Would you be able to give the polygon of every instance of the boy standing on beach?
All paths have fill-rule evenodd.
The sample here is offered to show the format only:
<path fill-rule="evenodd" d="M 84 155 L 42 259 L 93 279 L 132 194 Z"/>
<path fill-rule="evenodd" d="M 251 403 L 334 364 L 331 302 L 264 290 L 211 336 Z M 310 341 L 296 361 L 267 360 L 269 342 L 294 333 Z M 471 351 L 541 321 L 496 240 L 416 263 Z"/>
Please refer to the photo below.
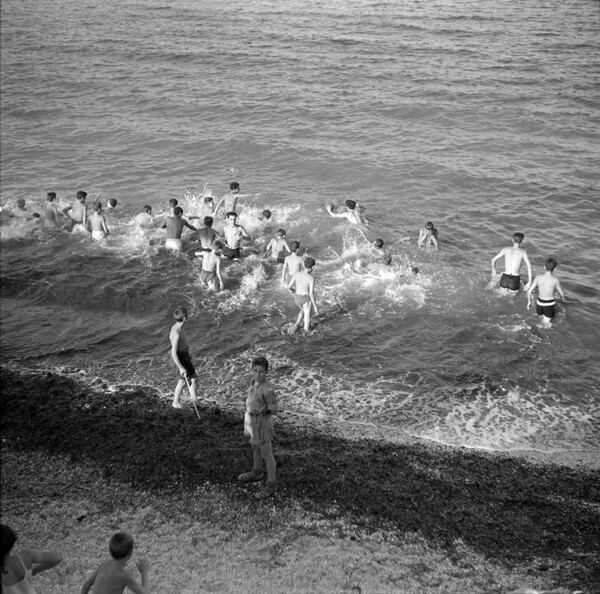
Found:
<path fill-rule="evenodd" d="M 173 325 L 170 332 L 171 352 L 171 357 L 174 365 L 178 371 L 178 382 L 175 389 L 172 406 L 179 409 L 182 408 L 180 401 L 181 392 L 187 383 L 192 402 L 196 402 L 196 385 L 197 375 L 189 353 L 189 347 L 186 334 L 183 327 L 187 320 L 188 313 L 186 308 L 177 308 L 174 312 L 175 323 Z"/>
<path fill-rule="evenodd" d="M 549 257 L 545 263 L 545 273 L 536 276 L 527 291 L 527 310 L 531 305 L 531 295 L 537 286 L 538 294 L 536 305 L 536 312 L 538 316 L 542 316 L 542 322 L 549 327 L 555 314 L 555 292 L 559 293 L 560 297 L 564 300 L 564 294 L 558 278 L 554 277 L 553 272 L 556 267 L 557 263 L 556 259 Z"/>
<path fill-rule="evenodd" d="M 286 271 L 292 278 L 296 272 L 297 272 L 304 268 L 304 261 L 297 253 L 301 243 L 297 241 L 292 241 L 290 245 L 291 254 L 284 259 L 284 265 L 283 265 L 281 281 L 285 284 L 286 280 Z"/>
<path fill-rule="evenodd" d="M 140 559 L 137 564 L 141 577 L 140 585 L 126 568 L 126 566 L 132 555 L 134 545 L 134 541 L 130 533 L 120 532 L 113 535 L 109 542 L 109 549 L 111 558 L 103 562 L 100 566 L 86 581 L 82 587 L 81 594 L 88 594 L 93 585 L 93 594 L 122 594 L 127 587 L 137 594 L 149 594 L 148 563 L 145 559 Z"/>
<path fill-rule="evenodd" d="M 314 314 L 318 316 L 318 312 L 314 296 L 314 278 L 311 274 L 316 261 L 311 257 L 307 257 L 304 261 L 305 270 L 298 271 L 293 276 L 287 288 L 293 293 L 292 287 L 295 283 L 295 301 L 300 309 L 296 324 L 297 328 L 301 327 L 304 319 L 304 331 L 309 333 L 311 317 L 311 307 L 314 308 Z"/>
<path fill-rule="evenodd" d="M 216 291 L 217 289 L 216 283 L 218 278 L 220 290 L 223 290 L 224 285 L 220 270 L 221 264 L 221 258 L 223 245 L 222 242 L 217 240 L 213 242 L 211 250 L 209 253 L 204 253 L 202 260 L 202 271 L 200 277 L 200 281 L 202 285 L 207 287 L 212 290 Z"/>
<path fill-rule="evenodd" d="M 495 262 L 504 256 L 505 262 L 505 271 L 502 275 L 500 281 L 500 287 L 508 292 L 515 294 L 520 288 L 520 269 L 523 261 L 525 261 L 528 275 L 528 281 L 524 288 L 527 289 L 531 283 L 532 275 L 531 265 L 526 251 L 520 246 L 525 237 L 523 233 L 518 232 L 513 235 L 513 246 L 502 249 L 491 261 L 492 269 L 492 279 L 494 280 L 497 276 L 495 266 Z"/>
<path fill-rule="evenodd" d="M 252 381 L 246 400 L 246 410 L 244 420 L 244 434 L 249 436 L 253 451 L 253 469 L 238 476 L 238 480 L 244 482 L 262 481 L 263 475 L 262 461 L 265 461 L 267 472 L 267 483 L 264 489 L 254 495 L 259 500 L 273 495 L 276 490 L 276 463 L 272 449 L 272 440 L 273 434 L 272 415 L 279 413 L 276 396 L 267 378 L 269 363 L 265 357 L 255 357 L 252 362 Z"/>

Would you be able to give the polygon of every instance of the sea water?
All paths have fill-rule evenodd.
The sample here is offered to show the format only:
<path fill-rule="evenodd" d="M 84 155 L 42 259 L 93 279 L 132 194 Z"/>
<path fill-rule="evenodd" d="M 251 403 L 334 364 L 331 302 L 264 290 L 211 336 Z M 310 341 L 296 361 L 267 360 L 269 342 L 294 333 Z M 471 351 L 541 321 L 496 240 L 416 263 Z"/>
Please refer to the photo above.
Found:
<path fill-rule="evenodd" d="M 1 213 L 2 360 L 11 364 L 56 369 L 93 381 L 150 386 L 167 399 L 176 381 L 169 364 L 169 330 L 176 305 L 189 308 L 187 329 L 205 400 L 241 406 L 252 356 L 266 355 L 284 412 L 385 426 L 395 431 L 465 447 L 599 452 L 600 442 L 599 172 L 600 78 L 599 10 L 597 1 L 532 0 L 501 3 L 492 1 L 262 0 L 146 0 L 66 1 L 3 0 L 1 7 L 1 203 L 7 212 L 23 197 L 29 211 L 42 213 L 46 192 L 55 191 L 63 208 L 81 188 L 104 203 L 116 197 L 119 207 L 108 220 L 111 237 L 100 245 L 83 233 L 66 233 L 20 224 Z M 199 261 L 165 251 L 163 229 L 142 229 L 131 220 L 148 203 L 158 212 L 176 197 L 187 214 L 201 216 L 204 195 L 222 196 L 232 180 L 240 182 L 239 221 L 253 238 L 241 263 L 224 262 L 225 291 L 213 295 L 199 284 Z M 513 232 L 521 231 L 536 274 L 551 254 L 566 295 L 551 329 L 541 328 L 522 293 L 510 298 L 489 285 L 492 256 L 510 244 Z M 308 336 L 288 332 L 299 311 L 280 280 L 280 268 L 262 258 L 262 251 L 280 226 L 317 262 L 314 273 L 320 317 Z M 384 265 L 361 235 L 326 214 L 324 203 L 340 205 L 350 197 L 366 207 L 368 240 L 383 238 L 393 264 Z M 439 230 L 440 251 L 418 249 L 418 230 L 430 219 Z M 265 207 L 273 212 L 270 222 L 259 219 Z"/>

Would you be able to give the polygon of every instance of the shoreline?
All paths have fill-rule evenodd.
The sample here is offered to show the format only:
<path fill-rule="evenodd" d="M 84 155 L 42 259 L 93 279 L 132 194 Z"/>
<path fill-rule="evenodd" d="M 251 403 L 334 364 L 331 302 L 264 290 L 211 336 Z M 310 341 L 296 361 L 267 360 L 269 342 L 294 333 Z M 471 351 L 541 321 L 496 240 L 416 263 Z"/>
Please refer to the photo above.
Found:
<path fill-rule="evenodd" d="M 516 585 L 566 587 L 591 593 L 600 573 L 600 523 L 600 472 L 580 462 L 568 465 L 542 459 L 454 448 L 394 434 L 384 428 L 314 419 L 285 413 L 275 423 L 274 453 L 278 464 L 278 493 L 263 504 L 253 501 L 255 486 L 240 485 L 235 478 L 251 464 L 251 448 L 242 433 L 242 404 L 239 411 L 199 402 L 200 421 L 192 410 L 175 410 L 147 389 L 95 390 L 71 377 L 1 366 L 2 400 L 3 488 L 23 491 L 18 503 L 12 502 L 8 517 L 22 526 L 40 518 L 34 486 L 29 490 L 19 483 L 30 480 L 45 483 L 47 492 L 54 493 L 61 473 L 18 478 L 18 461 L 41 457 L 46 463 L 83 476 L 48 498 L 50 502 L 86 496 L 87 506 L 98 512 L 82 514 L 103 523 L 103 510 L 136 509 L 138 497 L 151 504 L 147 514 L 159 526 L 175 507 L 186 525 L 194 525 L 201 516 L 203 524 L 226 532 L 241 543 L 250 533 L 265 542 L 278 537 L 283 551 L 295 550 L 307 538 L 325 539 L 339 554 L 349 544 L 373 550 L 363 560 L 368 565 L 378 550 L 393 550 L 392 559 L 416 546 L 424 560 L 429 550 L 445 559 L 438 583 L 443 584 L 465 578 L 457 568 L 469 558 L 476 581 L 489 572 L 496 585 L 470 591 L 508 592 L 511 576 L 521 576 Z M 432 583 L 425 587 L 420 570 L 407 575 L 426 592 L 447 591 Z M 289 579 L 305 566 L 286 562 Z M 427 576 L 442 561 L 429 558 Z M 98 489 L 86 490 L 91 476 L 100 483 Z M 362 586 L 373 592 L 374 574 Z M 120 502 L 113 499 L 120 490 L 127 494 Z M 383 591 L 400 591 L 378 582 Z M 110 491 L 109 502 L 103 500 L 103 490 Z M 220 591 L 237 591 L 231 583 Z M 288 591 L 339 591 L 300 589 Z M 2 500 L 11 502 L 9 491 Z"/>

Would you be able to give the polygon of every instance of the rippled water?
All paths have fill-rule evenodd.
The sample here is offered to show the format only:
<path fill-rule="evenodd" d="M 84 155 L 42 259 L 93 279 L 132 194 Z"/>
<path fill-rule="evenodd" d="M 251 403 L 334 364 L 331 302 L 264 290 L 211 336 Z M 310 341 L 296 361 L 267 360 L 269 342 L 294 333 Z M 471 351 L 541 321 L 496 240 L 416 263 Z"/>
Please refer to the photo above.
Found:
<path fill-rule="evenodd" d="M 190 307 L 189 333 L 209 400 L 238 401 L 252 355 L 265 354 L 272 360 L 274 381 L 287 410 L 381 424 L 448 443 L 477 447 L 587 450 L 600 446 L 599 297 L 599 73 L 598 3 L 539 1 L 499 4 L 495 2 L 249 1 L 34 2 L 30 0 L 2 1 L 1 83 L 1 205 L 10 209 L 23 197 L 31 210 L 41 209 L 46 191 L 54 190 L 65 205 L 78 189 L 120 201 L 107 246 L 92 245 L 85 235 L 37 233 L 2 220 L 2 358 L 106 376 L 111 382 L 152 384 L 165 394 L 173 387 L 167 357 L 171 309 L 180 303 Z M 241 220 L 255 240 L 251 247 L 259 252 L 280 225 L 317 260 L 315 274 L 322 317 L 309 338 L 287 336 L 285 326 L 297 313 L 276 272 L 256 255 L 225 269 L 227 291 L 217 296 L 206 294 L 198 283 L 198 263 L 162 251 L 163 231 L 142 231 L 130 221 L 146 202 L 163 208 L 170 197 L 180 200 L 188 213 L 198 213 L 198 198 L 208 192 L 220 197 L 235 178 L 252 198 L 241 200 Z M 509 299 L 488 288 L 490 261 L 521 230 L 536 273 L 546 257 L 554 254 L 567 299 L 552 330 L 540 330 L 522 295 Z M 339 203 L 350 197 L 364 203 L 370 222 L 369 238 L 382 237 L 393 256 L 392 268 L 373 262 L 368 246 L 322 210 L 325 202 Z M 431 219 L 440 231 L 441 251 L 429 254 L 415 247 L 418 228 Z M 257 219 L 264 207 L 274 212 L 271 226 Z"/>

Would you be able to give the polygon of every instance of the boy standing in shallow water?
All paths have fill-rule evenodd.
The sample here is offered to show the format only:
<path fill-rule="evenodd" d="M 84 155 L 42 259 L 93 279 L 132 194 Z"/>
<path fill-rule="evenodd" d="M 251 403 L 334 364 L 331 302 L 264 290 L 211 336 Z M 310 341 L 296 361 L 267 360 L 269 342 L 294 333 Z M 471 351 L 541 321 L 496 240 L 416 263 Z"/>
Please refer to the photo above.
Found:
<path fill-rule="evenodd" d="M 272 440 L 273 434 L 272 415 L 278 412 L 276 396 L 267 378 L 269 364 L 265 357 L 256 357 L 252 362 L 252 381 L 246 400 L 246 409 L 244 421 L 244 434 L 249 436 L 253 451 L 253 469 L 238 476 L 239 481 L 246 482 L 261 481 L 263 477 L 262 461 L 265 461 L 267 472 L 267 484 L 263 490 L 255 494 L 256 499 L 266 498 L 273 495 L 276 490 L 276 463 L 272 449 Z"/>
<path fill-rule="evenodd" d="M 141 585 L 136 581 L 130 572 L 126 570 L 126 566 L 132 555 L 134 543 L 132 536 L 124 532 L 120 532 L 113 535 L 109 542 L 109 547 L 111 558 L 103 562 L 100 566 L 86 581 L 82 587 L 81 594 L 87 594 L 93 586 L 93 594 L 122 594 L 127 587 L 137 594 L 149 594 L 148 565 L 146 560 L 142 559 L 138 561 L 137 566 L 141 576 Z"/>
<path fill-rule="evenodd" d="M 553 274 L 554 269 L 556 268 L 557 262 L 554 258 L 548 258 L 545 263 L 546 272 L 536 277 L 527 290 L 527 310 L 531 305 L 531 297 L 534 290 L 537 286 L 538 294 L 536 305 L 536 312 L 538 316 L 542 316 L 542 322 L 549 327 L 555 315 L 555 299 L 554 295 L 557 291 L 564 301 L 564 293 L 558 279 Z"/>
<path fill-rule="evenodd" d="M 285 238 L 286 233 L 285 230 L 280 228 L 276 233 L 276 237 L 271 239 L 266 249 L 267 254 L 271 250 L 271 259 L 279 263 L 283 264 L 287 252 L 291 253 L 291 250 Z"/>
<path fill-rule="evenodd" d="M 174 365 L 177 369 L 179 374 L 172 404 L 173 408 L 182 408 L 180 401 L 181 393 L 186 383 L 188 383 L 191 401 L 196 402 L 196 385 L 197 375 L 189 353 L 189 348 L 186 334 L 183 327 L 187 320 L 188 313 L 186 308 L 177 308 L 174 312 L 175 323 L 173 325 L 170 332 L 171 350 L 171 357 Z"/>
<path fill-rule="evenodd" d="M 295 284 L 296 293 L 295 298 L 295 303 L 299 306 L 300 310 L 296 324 L 297 328 L 301 327 L 304 319 L 304 331 L 309 333 L 311 317 L 311 307 L 314 308 L 314 314 L 318 316 L 318 312 L 314 296 L 314 278 L 312 275 L 312 270 L 315 265 L 315 260 L 308 256 L 304 261 L 305 270 L 298 271 L 293 276 L 287 288 L 293 293 L 292 286 Z"/>
<path fill-rule="evenodd" d="M 285 258 L 282 273 L 281 281 L 285 284 L 286 280 L 286 271 L 292 278 L 296 272 L 304 269 L 304 259 L 297 253 L 301 243 L 297 241 L 292 241 L 290 245 L 291 254 Z"/>
<path fill-rule="evenodd" d="M 526 290 L 530 286 L 532 274 L 531 267 L 527 252 L 520 246 L 524 239 L 524 233 L 517 232 L 513 236 L 513 243 L 512 247 L 508 247 L 501 250 L 491 261 L 492 271 L 492 279 L 496 278 L 495 262 L 503 257 L 505 261 L 505 270 L 500 279 L 500 287 L 506 291 L 515 294 L 520 290 L 521 281 L 520 280 L 520 269 L 523 261 L 525 261 L 528 275 L 528 281 L 525 287 Z"/>

